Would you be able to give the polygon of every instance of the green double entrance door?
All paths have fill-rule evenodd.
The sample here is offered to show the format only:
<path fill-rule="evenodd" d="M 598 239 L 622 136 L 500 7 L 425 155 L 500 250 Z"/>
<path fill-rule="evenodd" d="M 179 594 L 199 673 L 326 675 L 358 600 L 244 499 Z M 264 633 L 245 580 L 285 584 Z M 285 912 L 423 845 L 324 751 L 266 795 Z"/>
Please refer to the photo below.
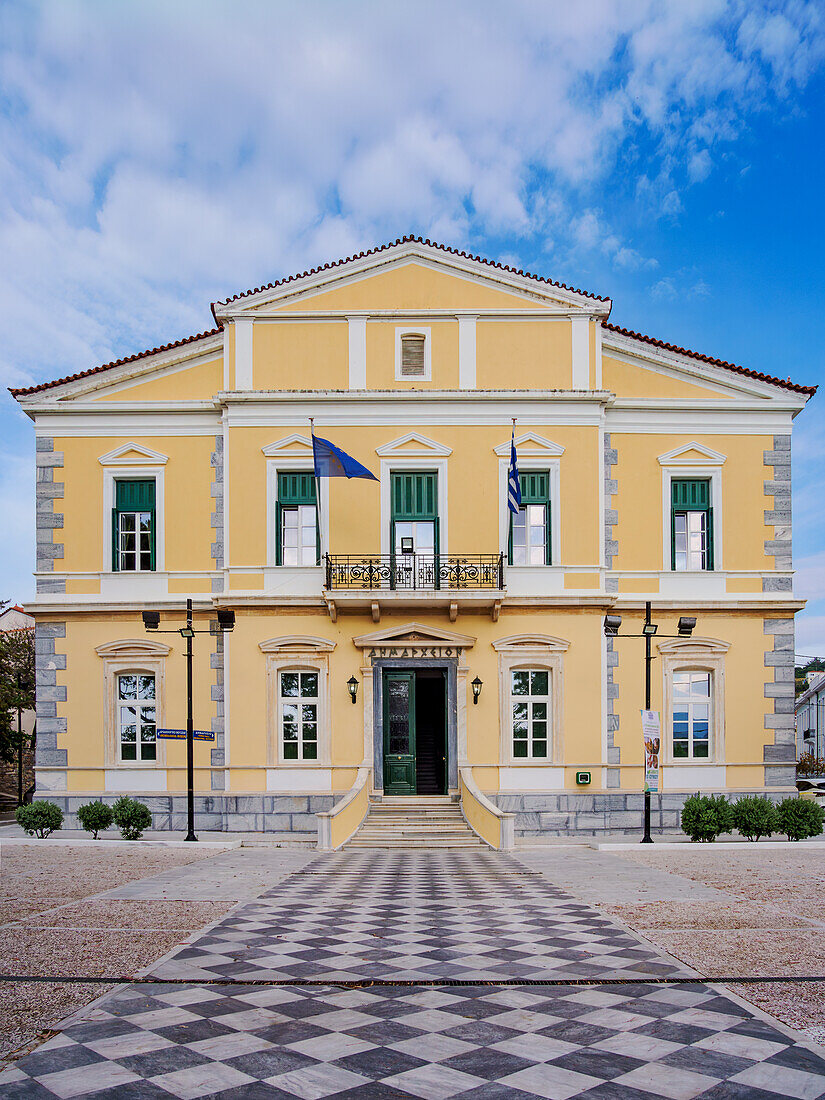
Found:
<path fill-rule="evenodd" d="M 441 669 L 417 670 L 384 670 L 383 678 L 384 793 L 388 795 L 446 794 L 446 675 Z"/>

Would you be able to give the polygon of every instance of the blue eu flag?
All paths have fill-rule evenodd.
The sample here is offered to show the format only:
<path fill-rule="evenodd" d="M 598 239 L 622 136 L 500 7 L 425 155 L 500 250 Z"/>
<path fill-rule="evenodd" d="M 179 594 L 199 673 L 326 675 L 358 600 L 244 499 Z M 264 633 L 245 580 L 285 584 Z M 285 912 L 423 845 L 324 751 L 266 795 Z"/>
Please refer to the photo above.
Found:
<path fill-rule="evenodd" d="M 369 470 L 352 457 L 329 441 L 313 434 L 312 437 L 315 478 L 332 477 L 360 478 L 365 479 L 378 480 Z"/>

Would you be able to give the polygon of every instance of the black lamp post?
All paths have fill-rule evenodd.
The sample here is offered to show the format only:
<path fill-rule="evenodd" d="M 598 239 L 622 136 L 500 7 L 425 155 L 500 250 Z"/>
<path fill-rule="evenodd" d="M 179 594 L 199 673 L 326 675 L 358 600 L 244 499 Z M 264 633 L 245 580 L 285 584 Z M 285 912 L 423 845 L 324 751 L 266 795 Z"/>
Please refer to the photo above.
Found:
<path fill-rule="evenodd" d="M 30 691 L 31 683 L 20 671 L 16 673 L 17 694 L 17 723 L 18 745 L 18 805 L 22 807 L 24 796 L 23 786 L 24 766 L 24 741 L 22 727 L 22 693 Z"/>
<path fill-rule="evenodd" d="M 211 633 L 211 629 L 196 631 L 193 627 L 193 616 L 192 599 L 188 597 L 186 609 L 186 626 L 173 630 L 159 631 L 161 633 L 177 633 L 186 640 L 187 684 L 187 724 L 186 728 L 187 756 L 187 834 L 184 841 L 198 841 L 194 829 L 194 735 L 193 712 L 193 638 L 196 633 Z M 235 614 L 231 609 L 219 608 L 217 612 L 218 626 L 222 632 L 233 630 L 235 622 Z M 142 616 L 146 630 L 158 631 L 160 620 L 160 613 L 156 611 L 143 611 Z"/>
<path fill-rule="evenodd" d="M 645 601 L 645 619 L 640 634 L 622 635 L 626 637 L 643 637 L 645 641 L 645 711 L 651 710 L 651 688 L 652 638 L 658 634 L 658 624 L 651 622 L 651 601 Z M 645 781 L 644 800 L 644 829 L 641 843 L 653 843 L 651 832 L 651 793 Z M 681 616 L 678 621 L 678 635 L 661 635 L 661 637 L 687 637 L 691 635 L 696 625 L 696 617 Z M 606 615 L 604 619 L 604 632 L 606 636 L 618 636 L 622 619 L 620 615 Z"/>

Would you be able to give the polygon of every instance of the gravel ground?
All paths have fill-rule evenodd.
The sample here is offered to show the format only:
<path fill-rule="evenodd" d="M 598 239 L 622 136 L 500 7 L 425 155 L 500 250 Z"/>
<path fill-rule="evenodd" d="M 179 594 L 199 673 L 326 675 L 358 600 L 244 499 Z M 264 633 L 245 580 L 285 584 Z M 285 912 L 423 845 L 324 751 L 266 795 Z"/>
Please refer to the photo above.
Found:
<path fill-rule="evenodd" d="M 616 852 L 618 857 L 658 870 L 665 870 L 725 892 L 731 901 L 659 902 L 631 905 L 608 905 L 604 907 L 653 942 L 705 975 L 825 975 L 825 851 L 814 849 L 768 850 L 749 845 L 735 850 L 714 850 L 708 846 L 685 846 L 685 850 Z M 737 994 L 794 1028 L 803 1029 L 813 1041 L 825 1042 L 825 982 L 784 985 L 745 985 L 732 987 Z"/>
<path fill-rule="evenodd" d="M 133 975 L 184 940 L 189 933 L 222 916 L 237 900 L 228 898 L 217 901 L 108 900 L 93 895 L 215 856 L 215 850 L 157 849 L 84 849 L 33 845 L 0 847 L 0 956 L 4 973 L 107 976 Z M 0 989 L 0 1063 L 39 1043 L 62 1019 L 112 988 L 108 985 L 27 983 L 1 984 Z"/>

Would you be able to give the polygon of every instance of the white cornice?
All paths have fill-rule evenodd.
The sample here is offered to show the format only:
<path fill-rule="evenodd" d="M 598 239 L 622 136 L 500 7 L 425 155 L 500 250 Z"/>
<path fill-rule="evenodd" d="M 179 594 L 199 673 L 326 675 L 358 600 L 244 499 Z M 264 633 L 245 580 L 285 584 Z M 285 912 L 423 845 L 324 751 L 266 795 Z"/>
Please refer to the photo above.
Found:
<path fill-rule="evenodd" d="M 104 466 L 150 466 L 165 465 L 168 461 L 168 457 L 160 452 L 151 449 L 141 444 L 130 442 L 119 447 L 99 457 L 98 462 Z"/>
<path fill-rule="evenodd" d="M 710 466 L 717 467 L 723 465 L 726 460 L 726 456 L 699 443 L 693 441 L 658 456 L 658 463 L 663 466 Z"/>
<path fill-rule="evenodd" d="M 267 445 L 261 449 L 264 456 L 269 457 L 282 456 L 285 452 L 292 453 L 299 453 L 303 456 L 312 452 L 312 443 L 309 436 L 294 433 L 284 438 Z M 292 448 L 299 448 L 297 452 Z"/>

